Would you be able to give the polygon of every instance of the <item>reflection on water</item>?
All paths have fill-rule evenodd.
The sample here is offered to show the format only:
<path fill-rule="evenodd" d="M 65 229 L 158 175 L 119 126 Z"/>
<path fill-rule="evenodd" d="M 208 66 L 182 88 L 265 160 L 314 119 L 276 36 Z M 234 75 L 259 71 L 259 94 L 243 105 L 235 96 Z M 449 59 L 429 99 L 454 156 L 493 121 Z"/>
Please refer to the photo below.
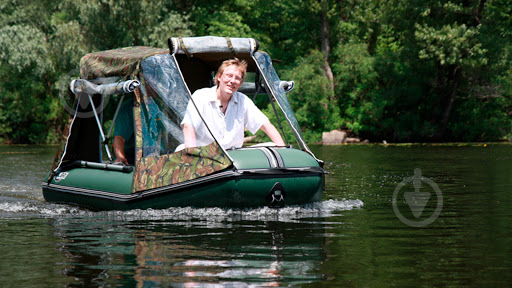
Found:
<path fill-rule="evenodd" d="M 512 279 L 512 235 L 510 225 L 512 218 L 512 183 L 509 176 L 512 169 L 512 145 L 462 146 L 386 146 L 376 145 L 358 146 L 312 147 L 317 156 L 326 161 L 327 177 L 324 201 L 310 205 L 280 209 L 265 208 L 244 210 L 215 208 L 201 209 L 188 207 L 152 210 L 93 212 L 76 207 L 44 203 L 39 185 L 52 164 L 54 147 L 0 146 L 0 278 L 0 283 L 10 286 L 39 287 L 44 286 L 101 287 L 270 287 L 274 286 L 325 287 L 425 286 L 480 287 L 508 286 Z M 438 185 L 443 197 L 442 213 L 432 224 L 421 228 L 410 227 L 399 220 L 392 209 L 392 196 L 395 188 L 417 169 Z M 416 219 L 403 195 L 397 199 L 398 210 L 407 218 L 418 221 L 428 218 L 436 209 L 436 199 L 432 196 Z M 412 184 L 403 188 L 403 192 L 416 191 Z"/>
<path fill-rule="evenodd" d="M 49 254 L 53 256 L 44 263 L 35 262 L 30 269 L 45 274 L 49 264 L 57 264 L 51 271 L 66 275 L 55 279 L 71 285 L 98 286 L 120 285 L 143 287 L 163 286 L 212 287 L 229 285 L 266 286 L 278 286 L 284 283 L 295 284 L 308 283 L 324 279 L 318 268 L 324 259 L 324 217 L 338 211 L 363 206 L 361 201 L 327 201 L 302 207 L 290 207 L 278 210 L 266 208 L 246 210 L 237 210 L 214 208 L 201 209 L 193 208 L 172 208 L 164 210 L 147 210 L 91 212 L 75 208 L 34 202 L 11 201 L 0 204 L 2 215 L 19 218 L 0 222 L 13 227 L 12 234 L 5 230 L 0 233 L 0 242 L 14 233 L 22 233 L 15 238 L 13 254 L 1 260 L 6 261 L 32 257 L 21 247 L 25 245 L 44 245 L 36 254 L 41 255 Z M 10 276 L 12 271 L 4 270 L 4 276 L 14 281 Z M 38 228 L 35 233 L 25 230 L 29 226 Z M 32 280 L 39 280 L 38 276 L 31 274 Z M 35 234 L 43 239 L 34 238 Z"/>
<path fill-rule="evenodd" d="M 307 226 L 283 225 L 279 222 L 241 221 L 226 223 L 203 223 L 201 219 L 195 222 L 167 220 L 151 221 L 146 220 L 134 221 L 121 225 L 116 221 L 107 221 L 103 218 L 90 218 L 88 222 L 74 218 L 72 219 L 59 219 L 53 224 L 61 241 L 61 248 L 68 257 L 75 259 L 73 267 L 66 274 L 79 279 L 91 279 L 92 283 L 82 283 L 89 285 L 119 284 L 142 287 L 177 285 L 186 287 L 209 286 L 243 283 L 253 285 L 276 286 L 283 282 L 294 283 L 307 283 L 321 278 L 314 269 L 323 261 L 323 242 L 321 237 L 310 237 L 310 233 L 323 234 L 322 225 L 314 223 Z"/>

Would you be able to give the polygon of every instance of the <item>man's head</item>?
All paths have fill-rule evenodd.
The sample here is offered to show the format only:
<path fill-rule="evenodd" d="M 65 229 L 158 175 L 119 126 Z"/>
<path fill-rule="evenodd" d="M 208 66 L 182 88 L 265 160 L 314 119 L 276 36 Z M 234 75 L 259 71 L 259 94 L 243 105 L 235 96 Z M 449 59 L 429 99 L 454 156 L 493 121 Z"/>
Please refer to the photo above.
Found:
<path fill-rule="evenodd" d="M 248 64 L 245 60 L 241 60 L 237 58 L 232 59 L 223 61 L 220 67 L 219 67 L 215 76 L 215 81 L 216 85 L 220 85 L 219 84 L 220 77 L 222 77 L 226 68 L 232 66 L 237 68 L 241 73 L 241 78 L 240 85 L 242 81 L 243 82 L 246 72 Z"/>

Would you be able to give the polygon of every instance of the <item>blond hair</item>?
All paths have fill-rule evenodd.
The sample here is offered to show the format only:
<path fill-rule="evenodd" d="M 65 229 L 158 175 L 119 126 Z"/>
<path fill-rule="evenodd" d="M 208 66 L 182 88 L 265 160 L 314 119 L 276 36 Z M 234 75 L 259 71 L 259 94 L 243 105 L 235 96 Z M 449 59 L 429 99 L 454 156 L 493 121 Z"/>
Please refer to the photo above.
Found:
<path fill-rule="evenodd" d="M 219 84 L 219 80 L 218 79 L 223 73 L 225 69 L 229 66 L 236 66 L 240 71 L 242 75 L 242 83 L 245 76 L 247 70 L 248 64 L 245 60 L 241 60 L 237 58 L 227 60 L 223 61 L 221 65 L 218 69 L 214 79 L 217 86 Z"/>

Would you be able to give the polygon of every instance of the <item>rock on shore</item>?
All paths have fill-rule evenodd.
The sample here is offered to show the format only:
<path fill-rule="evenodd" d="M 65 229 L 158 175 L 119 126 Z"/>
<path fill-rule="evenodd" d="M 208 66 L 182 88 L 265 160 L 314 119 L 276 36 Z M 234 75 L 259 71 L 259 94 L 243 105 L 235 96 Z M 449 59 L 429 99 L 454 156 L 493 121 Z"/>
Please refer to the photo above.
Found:
<path fill-rule="evenodd" d="M 347 133 L 343 131 L 339 130 L 333 130 L 329 132 L 323 132 L 322 135 L 322 144 L 325 145 L 338 145 L 348 143 L 361 143 L 360 139 L 356 138 L 347 137 Z"/>

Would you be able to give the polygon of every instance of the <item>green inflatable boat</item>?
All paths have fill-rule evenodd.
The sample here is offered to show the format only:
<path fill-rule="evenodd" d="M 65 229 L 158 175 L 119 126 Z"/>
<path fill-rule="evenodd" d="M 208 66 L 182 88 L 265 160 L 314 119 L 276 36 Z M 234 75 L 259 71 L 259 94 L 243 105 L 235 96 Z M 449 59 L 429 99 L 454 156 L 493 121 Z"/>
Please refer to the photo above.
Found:
<path fill-rule="evenodd" d="M 281 81 L 273 67 L 269 55 L 258 50 L 258 43 L 252 38 L 207 37 L 169 38 L 169 49 L 145 47 L 130 47 L 87 54 L 80 61 L 80 79 L 71 81 L 69 95 L 75 102 L 53 165 L 42 187 L 44 198 L 49 202 L 71 204 L 95 210 L 159 209 L 176 206 L 245 208 L 250 207 L 297 205 L 320 201 L 325 184 L 325 171 L 322 167 L 323 162 L 315 157 L 306 144 L 286 96 L 293 87 L 293 81 Z M 270 142 L 234 149 L 224 149 L 212 135 L 213 142 L 203 146 L 183 148 L 184 136 L 180 124 L 185 116 L 187 107 L 195 107 L 191 95 L 197 89 L 214 86 L 213 75 L 223 61 L 235 57 L 248 61 L 247 76 L 239 91 L 252 98 L 259 105 L 269 105 L 275 113 L 274 121 L 287 145 L 279 147 Z M 116 163 L 112 153 L 112 134 L 126 104 L 133 123 L 133 164 Z"/>

